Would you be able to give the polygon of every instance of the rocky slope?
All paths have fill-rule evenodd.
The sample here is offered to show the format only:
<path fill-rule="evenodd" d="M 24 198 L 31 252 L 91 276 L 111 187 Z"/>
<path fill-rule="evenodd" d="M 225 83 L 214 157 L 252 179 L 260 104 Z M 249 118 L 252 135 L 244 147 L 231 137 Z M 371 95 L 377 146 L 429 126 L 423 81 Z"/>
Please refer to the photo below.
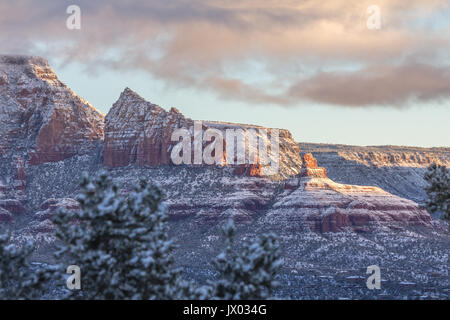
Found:
<path fill-rule="evenodd" d="M 338 182 L 346 184 L 370 185 L 379 187 L 391 193 L 414 201 L 422 204 L 426 198 L 424 190 L 426 183 L 423 178 L 426 169 L 432 162 L 450 167 L 450 148 L 427 148 L 411 147 L 389 146 L 367 147 L 339 145 L 299 143 L 300 149 L 304 152 L 311 152 L 318 159 L 319 163 L 327 169 L 329 177 Z"/>
<path fill-rule="evenodd" d="M 415 202 L 398 197 L 388 193 L 379 188 L 338 184 L 327 178 L 306 177 L 290 179 L 288 185 L 297 187 L 291 192 L 286 192 L 280 195 L 267 214 L 261 221 L 264 224 L 272 225 L 276 228 L 285 228 L 293 230 L 311 230 L 321 232 L 336 232 L 348 229 L 359 232 L 367 232 L 378 226 L 387 227 L 392 230 L 400 229 L 406 226 L 417 226 L 432 227 L 430 215 L 424 209 L 419 207 Z"/>
<path fill-rule="evenodd" d="M 35 208 L 29 206 L 30 199 L 27 185 L 28 177 L 26 171 L 30 167 L 49 162 L 57 162 L 78 155 L 90 153 L 102 145 L 103 137 L 104 116 L 85 100 L 78 96 L 64 84 L 58 78 L 45 59 L 39 57 L 17 56 L 0 56 L 0 198 L 2 211 L 1 220 L 12 222 L 24 220 Z M 47 182 L 42 180 L 43 185 Z"/>

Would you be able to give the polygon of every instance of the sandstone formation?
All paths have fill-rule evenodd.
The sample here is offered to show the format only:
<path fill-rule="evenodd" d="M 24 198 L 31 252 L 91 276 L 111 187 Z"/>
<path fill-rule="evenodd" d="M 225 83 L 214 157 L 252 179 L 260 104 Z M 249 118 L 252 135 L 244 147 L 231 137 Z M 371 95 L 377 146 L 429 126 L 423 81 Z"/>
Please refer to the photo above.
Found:
<path fill-rule="evenodd" d="M 122 93 L 117 101 L 107 115 L 105 121 L 105 137 L 103 157 L 105 165 L 112 167 L 126 166 L 130 164 L 155 166 L 158 165 L 168 165 L 170 162 L 170 147 L 174 144 L 170 141 L 173 129 L 191 126 L 192 120 L 186 118 L 173 108 L 168 112 L 162 108 L 146 101 L 127 87 Z"/>
<path fill-rule="evenodd" d="M 233 170 L 233 174 L 236 175 L 245 175 L 251 177 L 263 177 L 262 168 L 261 164 L 257 163 L 255 164 L 250 164 L 236 165 L 234 169 Z"/>
<path fill-rule="evenodd" d="M 80 205 L 76 200 L 69 198 L 60 198 L 56 199 L 54 198 L 50 198 L 43 202 L 40 208 L 41 210 L 34 214 L 37 220 L 42 221 L 47 219 L 51 219 L 52 216 L 55 211 L 60 208 L 64 208 L 70 210 L 76 210 L 80 209 Z"/>
<path fill-rule="evenodd" d="M 349 185 L 337 183 L 327 178 L 321 174 L 317 175 L 303 175 L 286 181 L 287 186 L 264 219 L 264 223 L 284 225 L 288 228 L 307 229 L 320 232 L 333 232 L 342 231 L 347 229 L 364 232 L 379 227 L 394 229 L 410 226 L 432 227 L 431 218 L 427 211 L 412 201 L 395 196 L 377 187 Z M 315 166 L 315 159 L 310 155 L 305 155 L 304 160 L 311 166 Z"/>
<path fill-rule="evenodd" d="M 133 164 L 140 166 L 150 166 L 169 165 L 173 164 L 170 157 L 173 146 L 179 142 L 171 142 L 172 133 L 177 129 L 187 129 L 191 134 L 192 141 L 191 148 L 191 163 L 194 163 L 194 151 L 195 147 L 194 130 L 194 121 L 182 115 L 177 109 L 173 108 L 168 112 L 159 106 L 146 101 L 131 89 L 126 88 L 105 118 L 105 138 L 103 156 L 104 164 L 109 167 L 121 167 Z M 244 175 L 258 177 L 264 176 L 262 165 L 258 162 L 250 164 L 247 153 L 245 164 L 236 164 L 236 144 L 234 155 L 228 155 L 226 148 L 226 129 L 241 130 L 245 133 L 254 129 L 257 137 L 264 139 L 266 145 L 270 146 L 270 139 L 262 135 L 259 130 L 265 130 L 270 134 L 271 130 L 256 126 L 209 121 L 203 121 L 202 126 L 203 134 L 208 128 L 220 130 L 223 138 L 223 158 L 220 165 L 233 167 L 235 175 Z M 299 149 L 288 130 L 279 130 L 279 149 L 280 175 L 285 176 L 293 175 L 300 172 L 301 160 L 299 156 Z M 203 136 L 202 149 L 215 141 L 205 142 Z M 257 154 L 258 150 L 251 150 Z"/>
<path fill-rule="evenodd" d="M 319 167 L 317 165 L 317 161 L 311 153 L 306 153 L 305 155 L 304 153 L 302 160 L 303 160 L 300 175 L 302 177 L 308 177 L 327 178 L 327 174 L 325 168 Z"/>
<path fill-rule="evenodd" d="M 0 56 L 0 155 L 7 153 L 14 153 L 23 155 L 30 164 L 36 165 L 41 163 L 59 161 L 77 154 L 82 154 L 87 152 L 103 139 L 103 116 L 86 101 L 75 94 L 64 84 L 60 81 L 45 59 L 37 57 L 7 56 Z"/>
<path fill-rule="evenodd" d="M 326 168 L 328 177 L 333 180 L 345 184 L 368 185 L 377 186 L 395 195 L 423 204 L 427 196 L 424 190 L 426 183 L 423 177 L 427 167 L 433 163 L 450 167 L 450 148 L 431 148 L 386 146 L 368 147 L 341 145 L 299 143 L 300 149 L 304 152 L 312 153 L 317 159 L 321 166 Z"/>

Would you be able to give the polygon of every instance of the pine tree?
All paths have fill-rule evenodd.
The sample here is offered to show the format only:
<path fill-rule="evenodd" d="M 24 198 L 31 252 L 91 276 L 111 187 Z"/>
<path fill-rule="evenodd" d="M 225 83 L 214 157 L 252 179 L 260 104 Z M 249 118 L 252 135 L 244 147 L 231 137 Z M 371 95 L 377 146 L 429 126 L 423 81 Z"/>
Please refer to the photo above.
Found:
<path fill-rule="evenodd" d="M 450 220 L 450 173 L 448 169 L 444 166 L 433 164 L 428 167 L 428 168 L 423 178 L 429 183 L 425 190 L 428 196 L 426 203 L 427 208 L 430 212 L 434 212 L 441 211 L 444 215 L 444 219 Z"/>
<path fill-rule="evenodd" d="M 183 298 L 184 294 L 194 294 L 195 290 L 190 288 L 189 283 L 182 281 L 178 271 L 174 269 L 173 255 L 174 243 L 168 239 L 167 224 L 168 217 L 166 205 L 161 201 L 163 196 L 160 189 L 142 180 L 132 193 L 126 196 L 119 193 L 118 188 L 103 171 L 97 179 L 91 179 L 85 173 L 81 185 L 81 191 L 77 199 L 80 203 L 81 211 L 60 209 L 53 220 L 57 227 L 57 236 L 62 242 L 56 257 L 64 257 L 68 263 L 78 265 L 81 270 L 81 298 L 86 299 L 164 299 Z"/>
<path fill-rule="evenodd" d="M 53 219 L 57 229 L 56 235 L 61 241 L 56 257 L 64 259 L 67 265 L 78 265 L 81 271 L 81 290 L 71 297 L 87 299 L 263 299 L 268 297 L 276 284 L 274 277 L 281 264 L 278 243 L 273 235 L 265 235 L 252 242 L 247 242 L 239 255 L 232 248 L 235 227 L 231 221 L 224 229 L 227 240 L 226 251 L 218 256 L 213 263 L 220 274 L 220 280 L 198 288 L 193 282 L 182 279 L 180 271 L 175 269 L 173 256 L 174 244 L 169 238 L 167 230 L 168 213 L 160 189 L 143 181 L 127 196 L 121 194 L 118 188 L 104 171 L 98 177 L 92 179 L 85 174 L 82 181 L 80 194 L 77 198 L 81 206 L 81 210 L 58 209 Z"/>
<path fill-rule="evenodd" d="M 238 254 L 234 249 L 233 251 L 233 240 L 236 228 L 231 220 L 223 227 L 223 232 L 226 239 L 226 247 L 225 251 L 218 255 L 213 262 L 213 264 L 219 273 L 219 279 L 215 282 L 209 282 L 213 289 L 213 299 L 265 299 L 269 298 L 272 290 L 278 285 L 274 278 L 281 266 L 280 252 L 278 243 L 274 234 L 267 234 L 263 235 L 252 242 L 246 242 Z"/>
<path fill-rule="evenodd" d="M 41 297 L 44 291 L 44 288 L 48 281 L 51 275 L 44 267 L 32 267 L 29 261 L 31 255 L 34 250 L 34 243 L 30 240 L 21 247 L 17 247 L 10 243 L 10 234 L 0 234 L 0 299 L 16 300 L 17 299 L 37 299 Z"/>

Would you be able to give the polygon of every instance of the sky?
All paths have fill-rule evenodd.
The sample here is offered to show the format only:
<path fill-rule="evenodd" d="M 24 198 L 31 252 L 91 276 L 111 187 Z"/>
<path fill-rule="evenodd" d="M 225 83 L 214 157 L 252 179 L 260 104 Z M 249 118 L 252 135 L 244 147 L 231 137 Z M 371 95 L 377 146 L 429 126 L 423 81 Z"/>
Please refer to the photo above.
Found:
<path fill-rule="evenodd" d="M 191 119 L 238 122 L 289 129 L 297 141 L 307 142 L 372 145 L 450 146 L 450 2 L 437 0 L 349 0 L 301 1 L 279 0 L 149 0 L 120 1 L 116 0 L 80 0 L 62 1 L 2 0 L 0 4 L 0 28 L 1 54 L 39 55 L 47 58 L 61 80 L 105 114 L 126 86 L 146 99 L 167 109 L 174 106 Z M 80 7 L 79 20 L 72 10 L 66 11 L 70 4 Z M 73 24 L 79 22 L 80 29 L 67 28 L 67 19 Z"/>

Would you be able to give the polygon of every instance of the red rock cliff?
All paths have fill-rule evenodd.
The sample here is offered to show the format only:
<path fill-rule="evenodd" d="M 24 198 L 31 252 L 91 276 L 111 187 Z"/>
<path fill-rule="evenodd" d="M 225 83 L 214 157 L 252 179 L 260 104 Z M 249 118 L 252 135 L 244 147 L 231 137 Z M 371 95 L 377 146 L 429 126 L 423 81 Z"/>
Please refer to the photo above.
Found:
<path fill-rule="evenodd" d="M 45 59 L 37 57 L 9 56 L 0 56 L 0 120 L 2 124 L 0 128 L 0 154 L 10 151 L 15 152 L 22 152 L 26 154 L 28 163 L 34 165 L 46 162 L 59 161 L 77 154 L 82 154 L 87 152 L 103 139 L 104 116 L 86 101 L 75 94 L 64 84 L 60 81 Z"/>

